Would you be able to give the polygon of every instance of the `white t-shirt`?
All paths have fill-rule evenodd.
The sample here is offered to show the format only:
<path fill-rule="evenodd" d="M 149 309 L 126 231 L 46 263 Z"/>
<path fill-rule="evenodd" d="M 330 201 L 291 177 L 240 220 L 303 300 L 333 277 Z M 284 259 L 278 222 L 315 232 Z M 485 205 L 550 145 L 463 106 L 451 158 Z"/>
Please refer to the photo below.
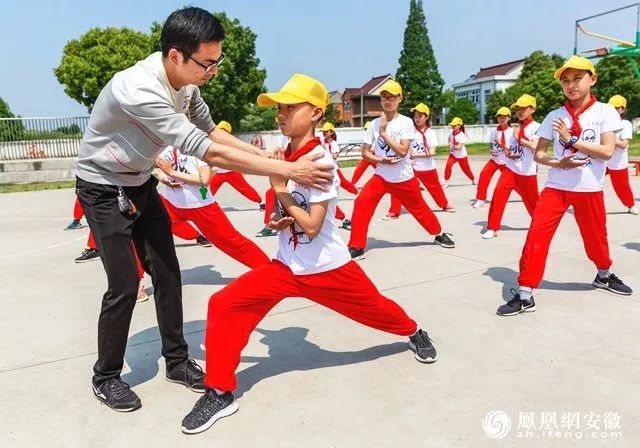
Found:
<path fill-rule="evenodd" d="M 331 154 L 333 158 L 337 158 L 340 151 L 340 148 L 338 144 L 334 139 L 333 141 L 329 142 L 324 141 L 323 144 L 324 148 Z"/>
<path fill-rule="evenodd" d="M 463 132 L 459 132 L 455 137 L 455 139 L 458 144 L 462 144 L 462 146 L 459 150 L 453 149 L 453 132 L 451 132 L 448 139 L 450 148 L 450 152 L 455 158 L 459 159 L 467 157 L 467 152 L 465 144 L 467 139 L 467 135 Z"/>
<path fill-rule="evenodd" d="M 410 151 L 404 156 L 400 162 L 391 165 L 387 164 L 378 163 L 375 172 L 386 181 L 392 183 L 398 183 L 408 181 L 414 177 L 413 169 L 410 158 Z M 379 134 L 380 118 L 376 118 L 365 132 L 364 143 L 372 146 L 375 156 L 379 157 L 398 158 L 398 156 Z M 415 130 L 413 122 L 409 117 L 399 115 L 387 124 L 386 131 L 387 137 L 396 142 L 403 140 L 413 140 L 415 137 Z"/>
<path fill-rule="evenodd" d="M 425 154 L 425 140 L 430 150 L 437 147 L 437 137 L 435 131 L 429 127 L 424 134 L 416 128 L 415 131 L 415 137 L 410 146 L 410 152 L 413 154 Z M 436 169 L 435 159 L 432 157 L 421 157 L 412 159 L 413 167 L 415 171 L 430 171 Z"/>
<path fill-rule="evenodd" d="M 607 166 L 609 169 L 616 170 L 628 169 L 629 164 L 628 161 L 628 146 L 624 148 L 620 148 L 616 147 L 614 154 L 611 159 L 607 162 Z M 633 138 L 633 130 L 631 122 L 627 120 L 622 120 L 622 129 L 616 133 L 616 139 L 620 140 L 625 139 L 629 140 Z"/>
<path fill-rule="evenodd" d="M 514 130 L 509 144 L 510 154 L 520 156 L 516 159 L 507 158 L 506 164 L 507 168 L 517 174 L 527 176 L 533 176 L 537 174 L 537 164 L 534 159 L 534 151 L 531 149 L 523 145 L 518 143 L 517 135 L 520 131 L 517 132 Z M 539 123 L 532 121 L 527 126 L 524 131 L 524 136 L 532 142 L 536 138 L 536 133 L 540 127 Z"/>
<path fill-rule="evenodd" d="M 290 227 L 279 232 L 279 248 L 276 258 L 288 266 L 295 275 L 306 275 L 329 271 L 340 267 L 348 263 L 351 259 L 348 249 L 338 230 L 335 217 L 335 213 L 338 196 L 338 189 L 340 180 L 335 167 L 332 185 L 328 191 L 324 191 L 299 185 L 290 179 L 287 184 L 288 189 L 298 204 L 308 212 L 311 204 L 329 201 L 326 216 L 318 235 L 312 239 L 307 236 L 296 223 L 294 223 L 295 239 Z M 323 152 L 324 157 L 315 161 L 317 163 L 328 163 L 333 162 L 331 155 L 319 144 L 311 153 Z M 286 214 L 278 201 L 279 212 L 282 217 Z"/>
<path fill-rule="evenodd" d="M 172 188 L 165 186 L 163 195 L 171 204 L 177 208 L 186 209 L 198 208 L 209 205 L 215 202 L 214 194 L 210 191 L 209 185 L 204 185 L 207 189 L 206 199 L 203 199 L 199 190 L 200 186 L 185 183 L 182 187 L 176 188 Z M 176 149 L 170 146 L 161 153 L 160 157 L 164 158 L 172 163 L 173 169 L 183 173 L 194 174 L 198 174 L 199 167 L 208 165 L 206 163 L 192 156 L 182 154 Z"/>
<path fill-rule="evenodd" d="M 505 165 L 507 162 L 507 158 L 500 144 L 502 136 L 502 131 L 496 128 L 491 131 L 490 138 L 490 157 L 493 161 L 499 165 Z M 505 145 L 508 149 L 510 144 L 514 134 L 513 127 L 509 127 L 504 130 Z"/>
<path fill-rule="evenodd" d="M 549 172 L 546 187 L 575 192 L 594 192 L 603 190 L 606 170 L 606 160 L 594 158 L 578 151 L 572 157 L 578 159 L 586 159 L 590 161 L 586 166 L 568 169 L 552 168 Z M 613 106 L 599 102 L 597 102 L 579 116 L 579 122 L 583 130 L 579 140 L 595 143 L 600 143 L 602 133 L 609 132 L 617 132 L 622 129 L 620 116 Z M 559 140 L 559 136 L 552 128 L 553 120 L 557 118 L 563 120 L 566 126 L 570 127 L 572 123 L 570 115 L 565 108 L 561 107 L 549 113 L 544 120 L 538 131 L 539 136 L 553 142 L 554 156 L 559 159 L 565 156 L 571 156 L 571 150 L 565 150 Z"/>
<path fill-rule="evenodd" d="M 222 174 L 227 173 L 233 171 L 231 170 L 225 169 L 216 167 L 215 170 L 216 174 Z"/>

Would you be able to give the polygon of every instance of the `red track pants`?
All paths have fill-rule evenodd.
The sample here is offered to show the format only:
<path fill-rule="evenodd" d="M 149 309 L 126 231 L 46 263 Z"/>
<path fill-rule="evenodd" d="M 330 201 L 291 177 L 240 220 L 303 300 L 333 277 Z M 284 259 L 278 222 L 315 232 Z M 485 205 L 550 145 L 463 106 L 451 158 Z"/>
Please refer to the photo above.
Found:
<path fill-rule="evenodd" d="M 219 188 L 225 183 L 227 183 L 234 188 L 249 200 L 256 203 L 261 203 L 261 198 L 257 191 L 249 184 L 241 173 L 233 171 L 225 173 L 217 173 L 211 176 L 210 182 L 211 192 L 215 195 Z"/>
<path fill-rule="evenodd" d="M 449 181 L 451 177 L 452 168 L 454 164 L 459 163 L 460 166 L 465 175 L 471 180 L 474 181 L 474 175 L 470 167 L 467 156 L 459 159 L 450 154 L 448 158 L 446 163 L 444 175 L 445 181 Z"/>
<path fill-rule="evenodd" d="M 525 176 L 517 174 L 505 167 L 500 176 L 498 182 L 494 190 L 492 201 L 489 210 L 487 229 L 494 230 L 500 230 L 501 222 L 510 194 L 514 189 L 521 196 L 529 214 L 533 216 L 534 211 L 539 198 L 537 180 L 537 175 L 529 176 Z"/>
<path fill-rule="evenodd" d="M 424 186 L 433 198 L 439 208 L 443 209 L 447 207 L 449 204 L 443 189 L 441 185 L 439 177 L 436 170 L 420 171 L 414 171 L 415 175 Z M 388 213 L 398 215 L 401 213 L 401 203 L 399 199 L 392 195 L 391 198 L 391 205 Z"/>
<path fill-rule="evenodd" d="M 629 172 L 628 168 L 619 170 L 612 170 L 607 168 L 607 174 L 609 174 L 615 193 L 625 207 L 630 208 L 635 205 L 635 201 L 633 193 L 631 189 L 629 178 Z"/>
<path fill-rule="evenodd" d="M 501 165 L 497 163 L 491 158 L 485 165 L 482 170 L 480 174 L 478 183 L 476 196 L 476 200 L 481 200 L 483 201 L 487 199 L 487 191 L 492 178 L 497 171 L 501 172 L 507 169 L 505 165 Z"/>

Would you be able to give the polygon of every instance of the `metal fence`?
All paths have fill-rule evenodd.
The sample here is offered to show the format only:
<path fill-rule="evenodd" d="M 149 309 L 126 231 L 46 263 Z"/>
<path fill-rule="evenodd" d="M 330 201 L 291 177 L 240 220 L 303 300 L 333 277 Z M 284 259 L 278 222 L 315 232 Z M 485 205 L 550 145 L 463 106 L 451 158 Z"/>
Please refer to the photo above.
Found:
<path fill-rule="evenodd" d="M 0 160 L 15 160 L 38 159 L 69 157 L 77 157 L 79 144 L 88 123 L 89 116 L 78 117 L 0 118 Z"/>

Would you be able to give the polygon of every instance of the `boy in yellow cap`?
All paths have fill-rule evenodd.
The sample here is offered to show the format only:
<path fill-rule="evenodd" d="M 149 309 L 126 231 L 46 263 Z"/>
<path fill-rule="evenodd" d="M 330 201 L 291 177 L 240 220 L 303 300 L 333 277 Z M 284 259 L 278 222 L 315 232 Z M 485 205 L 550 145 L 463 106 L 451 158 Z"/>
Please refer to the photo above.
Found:
<path fill-rule="evenodd" d="M 512 135 L 509 145 L 505 168 L 501 173 L 494 191 L 488 215 L 487 228 L 482 236 L 484 240 L 496 237 L 501 227 L 501 222 L 510 194 L 514 190 L 520 195 L 530 216 L 532 216 L 539 198 L 537 178 L 537 164 L 534 160 L 534 153 L 538 139 L 536 132 L 540 125 L 533 118 L 537 103 L 533 96 L 524 93 L 511 107 L 516 109 L 516 113 L 520 123 L 517 133 Z"/>
<path fill-rule="evenodd" d="M 628 157 L 628 152 L 629 142 L 633 137 L 633 130 L 631 122 L 623 118 L 627 108 L 627 99 L 620 95 L 614 95 L 609 99 L 608 104 L 612 105 L 618 112 L 622 120 L 622 129 L 616 133 L 616 147 L 613 157 L 607 161 L 607 173 L 610 177 L 615 192 L 618 197 L 624 206 L 627 207 L 630 214 L 636 215 L 640 214 L 640 210 L 635 205 L 634 195 L 630 187 L 628 167 L 629 166 Z"/>
<path fill-rule="evenodd" d="M 497 315 L 508 316 L 536 310 L 532 291 L 542 280 L 551 241 L 560 222 L 569 207 L 573 207 L 574 213 L 588 258 L 596 265 L 597 273 L 592 286 L 622 295 L 630 295 L 633 291 L 609 270 L 612 263 L 609 254 L 603 191 L 606 163 L 615 152 L 615 135 L 622 127 L 620 116 L 611 105 L 598 102 L 590 90 L 597 80 L 596 70 L 590 60 L 577 56 L 571 56 L 555 73 L 555 78 L 561 82 L 567 100 L 563 107 L 549 113 L 538 129 L 539 140 L 535 153 L 535 160 L 540 164 L 551 167 L 546 184 L 535 209 L 520 261 L 519 290 L 508 302 L 497 309 Z M 549 143 L 553 145 L 553 156 L 546 153 Z"/>
<path fill-rule="evenodd" d="M 237 387 L 235 371 L 240 361 L 241 352 L 254 328 L 273 307 L 286 297 L 306 297 L 362 324 L 394 334 L 409 337 L 409 345 L 418 361 L 428 363 L 436 362 L 436 351 L 427 334 L 394 302 L 381 294 L 362 270 L 350 257 L 348 250 L 339 233 L 334 217 L 339 181 L 334 171 L 333 182 L 327 190 L 305 187 L 283 177 L 274 176 L 269 180 L 277 196 L 279 213 L 274 215 L 270 225 L 280 231 L 279 251 L 275 260 L 240 277 L 210 298 L 205 340 L 207 369 L 205 394 L 183 420 L 182 431 L 190 435 L 207 430 L 217 419 L 233 414 L 239 407 L 231 392 Z M 305 75 L 294 75 L 279 92 L 262 94 L 258 98 L 258 105 L 277 105 L 280 126 L 283 133 L 292 139 L 284 155 L 277 151 L 273 157 L 293 162 L 306 154 L 318 153 L 324 156 L 317 163 L 333 160 L 314 136 L 315 126 L 322 118 L 328 99 L 328 93 L 321 83 Z"/>
<path fill-rule="evenodd" d="M 435 243 L 446 248 L 454 248 L 455 244 L 448 235 L 442 231 L 442 227 L 422 196 L 418 180 L 415 177 L 410 157 L 410 142 L 415 139 L 415 128 L 411 119 L 398 113 L 398 108 L 403 98 L 401 86 L 394 80 L 388 80 L 380 87 L 383 114 L 375 120 L 365 134 L 362 157 L 377 164 L 374 176 L 367 182 L 355 200 L 352 221 L 352 228 L 349 246 L 352 259 L 364 259 L 364 250 L 366 246 L 368 229 L 373 214 L 382 197 L 388 193 L 398 198 L 402 204 L 428 233 L 435 236 Z"/>
<path fill-rule="evenodd" d="M 475 202 L 472 208 L 479 208 L 484 206 L 487 196 L 487 191 L 493 175 L 498 171 L 502 172 L 505 167 L 509 150 L 509 144 L 513 136 L 513 129 L 510 124 L 511 114 L 511 110 L 506 107 L 500 107 L 496 113 L 496 117 L 498 121 L 498 126 L 491 131 L 489 142 L 490 142 L 489 149 L 490 158 L 483 168 L 480 174 L 477 189 Z"/>
<path fill-rule="evenodd" d="M 473 185 L 475 185 L 475 177 L 469 165 L 465 143 L 466 141 L 466 135 L 463 120 L 459 117 L 454 117 L 449 124 L 452 129 L 448 141 L 449 141 L 450 153 L 445 166 L 444 177 L 445 181 L 443 186 L 447 188 L 449 184 L 449 180 L 452 173 L 452 168 L 454 164 L 458 163 L 466 176 L 471 180 Z"/>
<path fill-rule="evenodd" d="M 258 192 L 251 186 L 240 172 L 220 168 L 216 168 L 215 174 L 211 176 L 210 183 L 211 190 L 214 196 L 224 183 L 227 183 L 248 199 L 253 202 L 258 204 L 260 209 L 264 210 L 264 205 Z M 221 129 L 230 134 L 232 133 L 232 125 L 226 121 L 221 121 L 217 124 L 217 128 Z"/>
<path fill-rule="evenodd" d="M 354 172 L 351 181 L 352 185 L 356 185 L 358 181 L 362 176 L 369 166 L 374 168 L 378 165 L 374 163 L 362 158 L 354 170 Z M 371 121 L 367 121 L 364 125 L 363 128 L 365 132 L 368 130 L 371 125 Z"/>

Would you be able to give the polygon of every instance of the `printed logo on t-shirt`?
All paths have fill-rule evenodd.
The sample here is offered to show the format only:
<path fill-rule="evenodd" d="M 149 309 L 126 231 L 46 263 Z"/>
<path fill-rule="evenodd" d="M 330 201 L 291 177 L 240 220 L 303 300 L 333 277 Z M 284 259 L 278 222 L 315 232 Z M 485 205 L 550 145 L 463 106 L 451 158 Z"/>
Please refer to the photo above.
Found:
<path fill-rule="evenodd" d="M 517 157 L 518 160 L 522 158 L 524 149 L 524 147 L 518 143 L 517 139 L 514 138 L 511 142 L 510 147 L 510 155 L 513 157 Z"/>
<path fill-rule="evenodd" d="M 490 153 L 495 156 L 497 156 L 502 152 L 502 148 L 498 142 L 494 141 L 491 147 Z"/>
<path fill-rule="evenodd" d="M 311 238 L 306 234 L 294 223 L 290 228 L 292 234 L 288 241 L 288 244 L 293 244 L 295 248 L 299 244 L 308 244 L 312 242 L 314 238 Z M 298 205 L 304 210 L 308 213 L 310 207 L 307 199 L 303 194 L 298 191 L 292 191 L 291 195 Z M 278 201 L 278 205 L 279 211 L 281 216 L 286 217 L 290 216 L 288 212 L 287 212 Z"/>
<path fill-rule="evenodd" d="M 377 145 L 380 149 L 381 150 L 385 152 L 385 156 L 389 158 L 396 158 L 398 157 L 391 147 L 385 140 L 382 136 L 379 136 L 376 143 Z"/>

